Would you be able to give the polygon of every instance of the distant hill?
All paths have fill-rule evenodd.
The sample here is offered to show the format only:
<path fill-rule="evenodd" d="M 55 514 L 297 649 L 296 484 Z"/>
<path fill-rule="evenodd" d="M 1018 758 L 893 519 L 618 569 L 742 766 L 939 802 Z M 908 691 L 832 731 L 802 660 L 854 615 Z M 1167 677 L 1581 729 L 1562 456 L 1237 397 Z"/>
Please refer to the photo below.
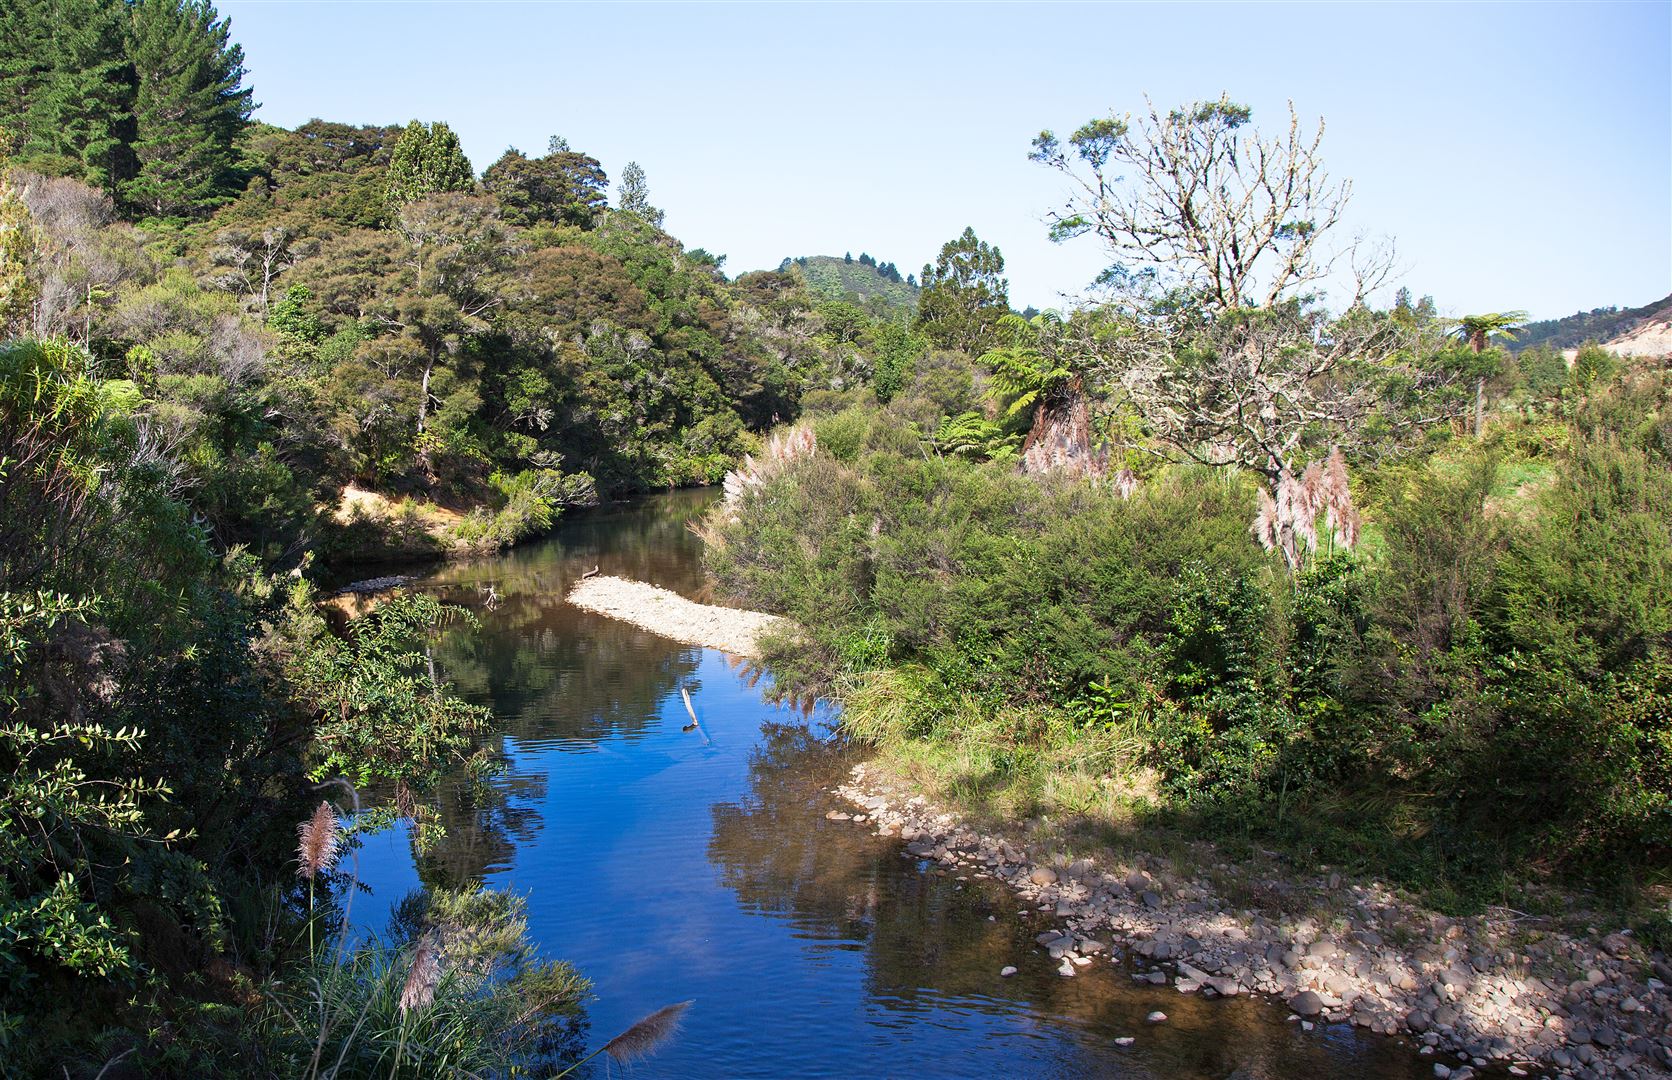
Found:
<path fill-rule="evenodd" d="M 1632 357 L 1672 357 L 1672 295 L 1661 301 L 1637 310 L 1645 314 L 1623 332 L 1602 342 L 1603 347 L 1619 356 Z"/>
<path fill-rule="evenodd" d="M 1557 319 L 1529 323 L 1519 330 L 1511 347 L 1516 352 L 1541 344 L 1560 350 L 1577 347 L 1587 342 L 1609 342 L 1628 335 L 1641 324 L 1658 319 L 1663 322 L 1672 319 L 1672 295 L 1643 307 L 1623 309 L 1615 307 L 1599 308 Z"/>
<path fill-rule="evenodd" d="M 888 262 L 877 263 L 866 254 L 849 260 L 843 257 L 817 256 L 786 259 L 779 270 L 801 274 L 811 292 L 825 299 L 846 300 L 873 311 L 881 309 L 910 316 L 917 310 L 919 288 L 906 282 L 900 271 Z"/>

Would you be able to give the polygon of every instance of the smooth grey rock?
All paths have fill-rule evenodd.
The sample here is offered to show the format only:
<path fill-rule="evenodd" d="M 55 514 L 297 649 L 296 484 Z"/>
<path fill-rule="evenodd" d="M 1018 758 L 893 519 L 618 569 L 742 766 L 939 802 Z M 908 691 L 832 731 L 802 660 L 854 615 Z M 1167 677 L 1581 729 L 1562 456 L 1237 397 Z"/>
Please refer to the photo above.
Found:
<path fill-rule="evenodd" d="M 1289 999 L 1289 1006 L 1294 1012 L 1303 1017 L 1310 1017 L 1318 1015 L 1323 1009 L 1323 1002 L 1319 995 L 1312 991 L 1304 991 Z"/>

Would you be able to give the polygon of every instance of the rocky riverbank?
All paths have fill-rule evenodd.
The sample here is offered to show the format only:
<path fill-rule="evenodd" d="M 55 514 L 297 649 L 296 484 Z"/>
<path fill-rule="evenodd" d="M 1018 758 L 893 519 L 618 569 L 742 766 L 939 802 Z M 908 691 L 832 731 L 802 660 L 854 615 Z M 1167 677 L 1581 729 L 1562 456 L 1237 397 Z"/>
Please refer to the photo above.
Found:
<path fill-rule="evenodd" d="M 1187 871 L 1169 859 L 1148 854 L 1118 866 L 1031 850 L 1021 837 L 981 833 L 928 802 L 880 767 L 861 764 L 838 790 L 859 812 L 831 814 L 905 841 L 905 854 L 1004 882 L 1057 925 L 1037 937 L 1043 956 L 1064 978 L 1095 962 L 1129 962 L 1133 979 L 1207 995 L 1267 994 L 1285 1000 L 1298 1024 L 1349 1023 L 1383 1033 L 1408 1035 L 1436 1059 L 1435 1076 L 1466 1080 L 1485 1067 L 1587 1078 L 1664 1078 L 1672 1073 L 1672 970 L 1627 933 L 1572 935 L 1543 920 L 1500 909 L 1477 918 L 1451 919 L 1419 908 L 1380 885 L 1344 881 L 1337 875 L 1305 880 L 1263 880 L 1252 875 L 1271 873 L 1224 862 Z M 1225 881 L 1239 881 L 1243 895 L 1270 898 L 1271 902 L 1239 907 L 1219 895 Z"/>
<path fill-rule="evenodd" d="M 777 616 L 738 609 L 699 604 L 677 594 L 645 583 L 612 576 L 598 576 L 583 579 L 568 593 L 567 601 L 581 608 L 618 619 L 681 642 L 718 649 L 736 656 L 754 658 L 760 656 L 759 637 L 769 631 L 788 624 Z"/>

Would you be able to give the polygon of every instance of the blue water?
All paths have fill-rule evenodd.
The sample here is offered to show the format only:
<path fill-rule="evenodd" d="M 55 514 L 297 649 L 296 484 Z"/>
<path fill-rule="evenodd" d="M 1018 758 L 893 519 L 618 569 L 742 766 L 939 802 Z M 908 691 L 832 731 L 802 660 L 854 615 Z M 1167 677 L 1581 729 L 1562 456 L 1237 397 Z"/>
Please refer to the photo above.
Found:
<path fill-rule="evenodd" d="M 1245 998 L 1211 1001 L 1132 983 L 1128 970 L 1104 961 L 1066 980 L 1032 943 L 1040 926 L 1002 886 L 940 874 L 901 854 L 899 843 L 823 815 L 842 806 L 828 791 L 854 760 L 829 739 L 827 715 L 768 705 L 749 673 L 714 651 L 685 647 L 562 603 L 569 584 L 592 566 L 700 596 L 697 542 L 684 527 L 708 496 L 682 492 L 578 520 L 545 542 L 494 559 L 443 568 L 422 584 L 478 613 L 481 631 L 451 637 L 437 659 L 466 696 L 494 707 L 500 731 L 490 742 L 507 766 L 479 799 L 460 785 L 443 802 L 447 837 L 419 859 L 401 825 L 367 838 L 358 854 L 360 878 L 372 891 L 354 900 L 357 924 L 381 930 L 390 904 L 421 883 L 455 885 L 474 880 L 526 895 L 531 934 L 550 955 L 570 961 L 594 981 L 590 1041 L 594 1047 L 659 1006 L 694 998 L 677 1040 L 629 1072 L 633 1077 L 1303 1077 L 1432 1075 L 1408 1043 L 1334 1026 L 1303 1034 L 1278 1005 Z M 689 732 L 679 686 L 689 689 L 703 723 Z M 1153 1008 L 1169 1013 L 1166 1025 L 1144 1023 Z M 997 974 L 1006 963 L 1021 968 L 1011 980 Z"/>

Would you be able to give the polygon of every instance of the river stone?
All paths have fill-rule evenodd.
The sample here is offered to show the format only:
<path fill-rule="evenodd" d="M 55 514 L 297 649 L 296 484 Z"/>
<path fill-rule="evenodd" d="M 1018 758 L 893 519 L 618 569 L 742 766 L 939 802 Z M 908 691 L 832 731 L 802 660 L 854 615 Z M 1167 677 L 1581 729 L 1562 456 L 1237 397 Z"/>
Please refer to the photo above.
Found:
<path fill-rule="evenodd" d="M 1164 1012 L 1157 1010 L 1149 1013 L 1145 1020 L 1150 1023 L 1160 1023 L 1165 1022 L 1168 1018 Z"/>
<path fill-rule="evenodd" d="M 1142 894 L 1142 901 L 1146 907 L 1153 909 L 1161 907 L 1161 898 L 1155 891 L 1147 891 Z"/>
<path fill-rule="evenodd" d="M 1124 1036 L 1118 1037 L 1113 1041 L 1116 1045 L 1124 1047 L 1130 1046 L 1135 1043 L 1135 1037 Z"/>
<path fill-rule="evenodd" d="M 1323 1010 L 1323 1003 L 1319 995 L 1312 991 L 1303 991 L 1290 999 L 1289 1004 L 1295 1013 L 1303 1017 L 1310 1017 L 1318 1015 Z"/>
<path fill-rule="evenodd" d="M 1335 943 L 1327 938 L 1320 938 L 1309 946 L 1307 950 L 1308 955 L 1327 960 L 1335 956 L 1337 951 Z"/>
<path fill-rule="evenodd" d="M 1054 870 L 1048 867 L 1037 867 L 1030 875 L 1030 881 L 1037 885 L 1043 886 L 1053 884 L 1058 880 L 1058 876 Z"/>
<path fill-rule="evenodd" d="M 1003 977 L 1008 978 L 1017 974 L 1018 969 L 1014 966 L 1007 965 L 1001 968 L 1000 975 Z"/>

